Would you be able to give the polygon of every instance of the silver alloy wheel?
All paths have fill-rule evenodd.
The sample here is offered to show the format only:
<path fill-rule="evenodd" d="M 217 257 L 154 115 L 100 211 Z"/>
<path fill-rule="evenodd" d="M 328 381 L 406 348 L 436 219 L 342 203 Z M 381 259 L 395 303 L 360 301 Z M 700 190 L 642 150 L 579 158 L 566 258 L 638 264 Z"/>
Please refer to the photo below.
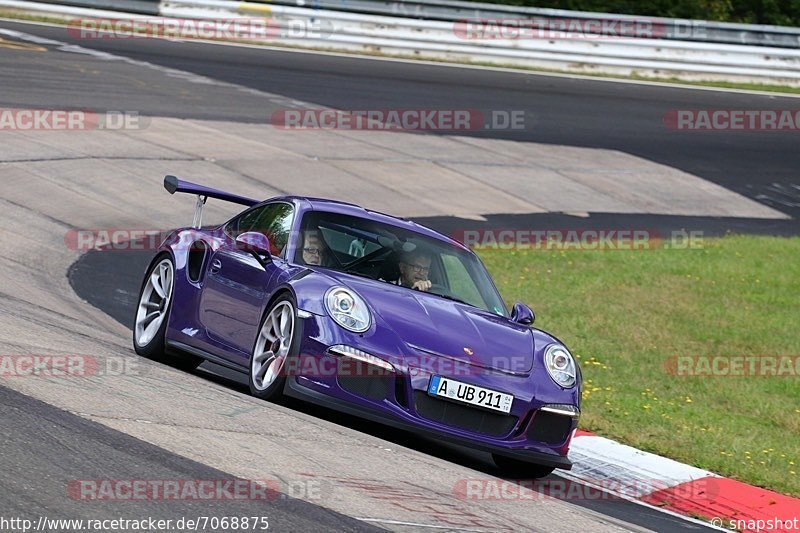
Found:
<path fill-rule="evenodd" d="M 135 341 L 138 346 L 143 347 L 148 345 L 156 335 L 162 324 L 168 310 L 173 288 L 174 271 L 171 259 L 165 258 L 156 265 L 150 274 L 143 289 L 137 311 L 135 322 Z"/>
<path fill-rule="evenodd" d="M 262 325 L 251 360 L 251 370 L 252 382 L 256 390 L 263 391 L 269 387 L 280 375 L 292 345 L 294 330 L 294 321 L 295 311 L 293 305 L 285 300 L 278 303 L 268 314 Z"/>

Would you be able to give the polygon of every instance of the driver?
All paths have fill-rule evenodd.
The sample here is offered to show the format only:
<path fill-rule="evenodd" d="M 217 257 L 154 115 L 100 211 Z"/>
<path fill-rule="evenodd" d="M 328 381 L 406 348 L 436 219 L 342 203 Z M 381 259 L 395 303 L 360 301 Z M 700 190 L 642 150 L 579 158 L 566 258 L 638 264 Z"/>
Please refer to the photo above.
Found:
<path fill-rule="evenodd" d="M 325 261 L 327 253 L 327 248 L 322 238 L 317 230 L 308 230 L 304 232 L 304 239 L 302 251 L 302 257 L 305 264 L 316 266 L 322 266 Z"/>
<path fill-rule="evenodd" d="M 402 256 L 399 262 L 400 277 L 396 284 L 420 291 L 427 291 L 431 288 L 432 283 L 428 278 L 432 261 L 430 253 L 417 249 Z"/>

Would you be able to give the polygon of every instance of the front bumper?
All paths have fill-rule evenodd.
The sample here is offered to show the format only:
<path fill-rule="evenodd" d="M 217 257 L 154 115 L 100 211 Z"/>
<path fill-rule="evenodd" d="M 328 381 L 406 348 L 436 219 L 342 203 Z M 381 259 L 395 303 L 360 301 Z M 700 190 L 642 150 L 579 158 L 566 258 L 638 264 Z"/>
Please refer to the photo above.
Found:
<path fill-rule="evenodd" d="M 448 375 L 439 368 L 425 368 L 425 358 L 414 359 L 419 367 L 409 367 L 392 361 L 394 371 L 363 372 L 367 363 L 358 362 L 360 370 L 354 376 L 342 372 L 342 358 L 328 353 L 329 346 L 344 343 L 372 353 L 386 353 L 379 350 L 370 350 L 368 339 L 341 329 L 325 316 L 314 315 L 304 319 L 304 337 L 296 370 L 288 376 L 285 391 L 287 395 L 418 434 L 525 461 L 563 469 L 570 469 L 572 465 L 567 456 L 570 442 L 578 421 L 577 407 L 572 415 L 563 411 L 574 403 L 575 394 L 556 388 L 546 375 L 536 381 L 530 376 L 501 375 L 497 372 L 481 369 L 465 377 L 461 374 L 448 376 L 454 379 L 513 394 L 515 398 L 511 412 L 507 415 L 433 397 L 426 393 L 431 374 Z M 308 371 L 321 368 L 333 369 L 327 372 Z M 562 409 L 547 408 L 555 404 L 562 405 Z"/>
<path fill-rule="evenodd" d="M 298 384 L 296 380 L 289 379 L 284 390 L 284 394 L 295 398 L 390 426 L 417 434 L 466 446 L 486 452 L 496 453 L 513 458 L 546 466 L 568 470 L 572 469 L 572 463 L 566 455 L 562 456 L 534 448 L 514 449 L 499 445 L 468 439 L 448 432 L 438 431 L 415 422 L 401 419 L 390 414 L 377 412 L 373 410 L 311 389 Z"/>

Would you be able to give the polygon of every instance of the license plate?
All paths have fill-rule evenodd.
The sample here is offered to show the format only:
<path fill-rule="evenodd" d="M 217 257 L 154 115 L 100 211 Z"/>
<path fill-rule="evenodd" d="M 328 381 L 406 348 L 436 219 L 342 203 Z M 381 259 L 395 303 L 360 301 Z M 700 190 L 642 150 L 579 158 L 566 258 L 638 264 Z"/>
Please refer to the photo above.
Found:
<path fill-rule="evenodd" d="M 428 389 L 428 393 L 432 395 L 447 398 L 455 401 L 506 413 L 510 412 L 514 397 L 512 395 L 479 387 L 439 376 L 432 376 Z"/>

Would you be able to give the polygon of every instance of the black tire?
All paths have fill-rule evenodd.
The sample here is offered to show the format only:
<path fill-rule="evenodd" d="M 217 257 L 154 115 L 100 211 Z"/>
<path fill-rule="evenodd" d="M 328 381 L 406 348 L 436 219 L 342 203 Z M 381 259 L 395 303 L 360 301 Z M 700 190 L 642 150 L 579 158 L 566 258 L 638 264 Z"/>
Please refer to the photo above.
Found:
<path fill-rule="evenodd" d="M 297 318 L 297 305 L 291 294 L 287 292 L 276 298 L 265 311 L 261 319 L 249 362 L 248 363 L 248 381 L 251 394 L 259 399 L 274 401 L 282 397 L 287 375 L 287 370 L 291 368 L 292 364 L 291 360 L 299 353 L 300 343 L 302 335 L 300 322 Z M 256 361 L 257 350 L 261 353 L 260 345 L 262 334 L 266 321 L 277 308 L 285 309 L 288 304 L 290 308 L 291 332 L 291 339 L 284 343 L 279 340 L 275 340 L 288 348 L 283 355 L 276 354 L 277 357 L 283 357 L 281 367 L 277 372 L 276 377 L 265 387 L 263 381 L 255 377 L 256 367 L 261 365 L 260 361 Z M 270 341 L 264 340 L 265 344 Z M 266 346 L 262 347 L 266 351 Z"/>
<path fill-rule="evenodd" d="M 165 334 L 171 311 L 173 301 L 175 269 L 172 257 L 165 253 L 157 256 L 148 268 L 139 291 L 134 319 L 132 337 L 134 349 L 138 355 L 155 361 L 160 362 L 181 370 L 190 371 L 195 369 L 203 362 L 202 358 L 190 354 L 167 352 L 165 342 Z M 139 329 L 138 325 L 146 289 L 149 290 L 148 297 L 148 304 L 155 305 L 159 300 L 159 296 L 152 287 L 148 287 L 148 282 L 155 271 L 168 263 L 171 270 L 172 279 L 169 289 L 166 305 L 159 304 L 162 316 L 160 325 L 151 339 L 146 337 L 140 341 L 139 337 L 143 335 L 143 331 Z"/>
<path fill-rule="evenodd" d="M 493 453 L 492 456 L 493 460 L 497 466 L 503 473 L 504 476 L 515 479 L 536 479 L 545 477 L 551 474 L 556 468 L 528 462 Z"/>

